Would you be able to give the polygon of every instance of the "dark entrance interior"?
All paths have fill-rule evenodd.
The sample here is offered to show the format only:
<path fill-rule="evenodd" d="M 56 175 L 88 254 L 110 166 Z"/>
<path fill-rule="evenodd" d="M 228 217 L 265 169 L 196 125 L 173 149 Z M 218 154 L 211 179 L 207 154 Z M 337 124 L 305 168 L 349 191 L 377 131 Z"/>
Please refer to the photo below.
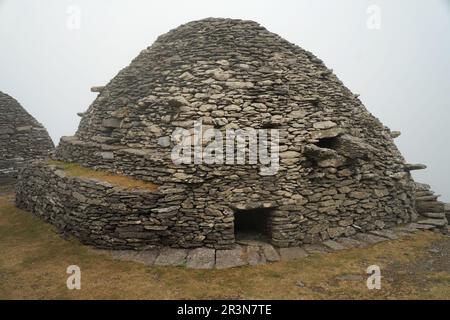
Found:
<path fill-rule="evenodd" d="M 236 240 L 253 240 L 270 241 L 271 237 L 271 217 L 272 209 L 253 209 L 249 210 L 239 210 L 235 212 L 234 221 L 235 236 Z"/>

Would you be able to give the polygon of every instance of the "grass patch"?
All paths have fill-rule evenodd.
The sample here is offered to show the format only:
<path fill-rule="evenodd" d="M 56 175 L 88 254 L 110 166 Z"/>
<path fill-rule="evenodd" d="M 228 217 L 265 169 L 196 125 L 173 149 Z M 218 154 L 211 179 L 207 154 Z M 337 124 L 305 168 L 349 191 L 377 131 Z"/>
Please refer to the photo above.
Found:
<path fill-rule="evenodd" d="M 68 177 L 75 177 L 86 178 L 104 181 L 105 182 L 128 189 L 141 189 L 148 190 L 153 192 L 157 190 L 159 186 L 150 182 L 135 179 L 128 176 L 123 175 L 119 174 L 114 174 L 109 172 L 90 169 L 84 167 L 78 164 L 74 163 L 70 163 L 59 161 L 49 160 L 48 164 L 57 166 L 57 167 L 62 169 Z"/>
<path fill-rule="evenodd" d="M 254 267 L 246 267 L 222 270 L 193 270 L 177 267 L 147 267 L 138 263 L 113 260 L 109 254 L 81 245 L 75 239 L 67 240 L 60 238 L 53 227 L 14 206 L 12 193 L 7 196 L 0 196 L 0 285 L 0 299 L 450 299 L 450 272 L 445 266 L 438 270 L 428 269 L 428 262 L 437 256 L 430 256 L 429 248 L 436 243 L 449 243 L 449 238 L 435 233 L 423 232 L 407 239 L 380 243 L 369 248 L 348 250 L 324 255 L 317 254 L 291 262 L 282 262 Z M 380 265 L 382 276 L 382 290 L 368 290 L 366 286 L 366 268 L 373 264 Z M 66 286 L 66 270 L 69 265 L 78 265 L 81 269 L 81 290 L 69 291 Z M 356 280 L 342 276 L 357 275 Z"/>

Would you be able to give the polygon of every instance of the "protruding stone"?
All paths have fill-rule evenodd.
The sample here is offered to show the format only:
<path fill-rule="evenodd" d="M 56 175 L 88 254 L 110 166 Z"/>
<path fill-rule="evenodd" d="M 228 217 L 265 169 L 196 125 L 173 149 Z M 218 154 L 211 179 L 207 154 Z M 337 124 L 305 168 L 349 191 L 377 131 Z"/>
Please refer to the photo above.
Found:
<path fill-rule="evenodd" d="M 405 170 L 409 171 L 418 170 L 423 170 L 427 168 L 427 166 L 423 164 L 405 164 L 404 166 Z"/>
<path fill-rule="evenodd" d="M 94 93 L 100 93 L 104 90 L 105 86 L 94 86 L 90 88 L 90 91 Z"/>
<path fill-rule="evenodd" d="M 337 126 L 338 125 L 334 122 L 330 121 L 320 121 L 322 122 L 317 122 L 313 124 L 313 127 L 316 129 L 322 130 L 325 129 L 329 129 Z"/>

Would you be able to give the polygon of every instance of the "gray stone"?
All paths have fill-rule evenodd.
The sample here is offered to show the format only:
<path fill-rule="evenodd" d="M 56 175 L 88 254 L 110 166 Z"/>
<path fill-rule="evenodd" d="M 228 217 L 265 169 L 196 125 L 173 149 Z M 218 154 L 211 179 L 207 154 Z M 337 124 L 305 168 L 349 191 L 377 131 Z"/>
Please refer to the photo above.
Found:
<path fill-rule="evenodd" d="M 357 248 L 361 248 L 366 247 L 366 244 L 362 242 L 355 239 L 349 238 L 340 238 L 336 240 L 336 241 L 341 244 L 346 248 L 348 249 Z"/>
<path fill-rule="evenodd" d="M 117 118 L 108 118 L 103 120 L 102 125 L 107 128 L 120 128 L 120 127 L 122 120 Z"/>
<path fill-rule="evenodd" d="M 357 240 L 368 243 L 369 244 L 374 244 L 385 241 L 388 239 L 381 237 L 375 235 L 359 233 L 354 236 Z"/>
<path fill-rule="evenodd" d="M 161 251 L 156 259 L 154 263 L 155 266 L 181 266 L 185 264 L 187 255 L 187 250 L 183 249 L 165 248 L 161 250 Z"/>
<path fill-rule="evenodd" d="M 326 240 L 328 241 L 324 241 L 323 244 L 325 246 L 333 251 L 337 251 L 346 249 L 347 248 L 343 245 L 335 241 L 331 240 Z"/>
<path fill-rule="evenodd" d="M 279 252 L 280 252 L 281 261 L 282 260 L 291 260 L 296 259 L 303 258 L 308 256 L 308 254 L 303 248 L 299 247 L 289 247 L 287 248 L 280 248 Z"/>
<path fill-rule="evenodd" d="M 265 257 L 268 262 L 276 262 L 281 260 L 280 256 L 273 246 L 269 244 L 268 244 L 261 246 L 261 248 Z"/>
<path fill-rule="evenodd" d="M 243 266 L 247 264 L 245 260 L 244 260 L 242 248 L 240 246 L 236 246 L 234 249 L 224 250 L 217 250 L 216 253 L 216 268 L 219 269 L 231 268 L 236 267 Z"/>
<path fill-rule="evenodd" d="M 170 137 L 169 136 L 166 136 L 158 138 L 158 144 L 163 147 L 169 147 L 171 143 Z"/>
<path fill-rule="evenodd" d="M 422 216 L 433 219 L 444 219 L 446 217 L 445 214 L 446 213 L 435 213 L 429 212 L 431 213 L 425 212 L 427 213 L 421 213 Z"/>
<path fill-rule="evenodd" d="M 189 268 L 198 269 L 210 269 L 214 267 L 215 263 L 215 251 L 214 249 L 202 248 L 198 248 L 196 249 L 190 250 L 187 257 L 187 262 L 186 266 Z"/>
<path fill-rule="evenodd" d="M 320 121 L 322 122 L 317 122 L 313 124 L 313 127 L 316 129 L 322 130 L 323 129 L 328 129 L 337 126 L 337 124 L 331 121 Z"/>
<path fill-rule="evenodd" d="M 396 240 L 398 239 L 398 235 L 393 232 L 394 231 L 388 230 L 372 230 L 374 231 L 370 231 L 370 233 L 376 236 L 378 236 L 386 238 L 392 240 Z"/>
<path fill-rule="evenodd" d="M 421 220 L 416 223 L 428 225 L 430 225 L 438 227 L 443 227 L 447 225 L 448 223 L 446 219 L 424 219 L 426 220 Z"/>
<path fill-rule="evenodd" d="M 248 246 L 246 250 L 248 264 L 252 266 L 258 265 L 266 263 L 266 259 L 264 254 L 259 246 Z"/>
<path fill-rule="evenodd" d="M 148 266 L 152 266 L 156 260 L 159 254 L 159 249 L 151 249 L 153 250 L 140 251 L 136 252 L 136 254 L 129 260 L 142 263 Z"/>
<path fill-rule="evenodd" d="M 416 218 L 416 209 L 439 208 L 430 192 L 419 194 L 410 174 L 404 170 L 405 164 L 390 135 L 390 130 L 373 117 L 318 58 L 266 30 L 255 22 L 242 20 L 211 18 L 187 23 L 160 37 L 105 87 L 83 115 L 75 137 L 62 138 L 53 156 L 55 160 L 79 164 L 87 168 L 130 177 L 135 180 L 148 182 L 147 187 L 129 188 L 116 184 L 108 186 L 76 177 L 63 177 L 44 162 L 29 165 L 24 155 L 6 151 L 9 146 L 0 139 L 0 157 L 10 153 L 14 159 L 24 158 L 26 163 L 17 190 L 17 205 L 42 217 L 65 232 L 71 231 L 85 243 L 105 248 L 136 249 L 165 246 L 175 248 L 192 249 L 205 246 L 219 250 L 233 249 L 240 221 L 237 217 L 246 211 L 269 226 L 270 242 L 279 247 L 302 243 L 316 244 L 322 241 L 389 226 L 408 223 Z M 203 129 L 264 129 L 257 133 L 279 133 L 279 160 L 272 171 L 260 163 L 244 164 L 192 162 L 173 163 L 170 137 L 176 128 L 183 128 L 186 140 L 198 138 L 208 152 L 215 151 L 204 136 L 197 136 L 194 123 L 203 120 Z M 239 260 L 250 258 L 251 264 L 259 262 L 259 252 L 250 249 L 251 257 L 219 253 L 218 261 L 225 265 L 246 263 Z M 13 121 L 0 122 L 0 127 L 15 129 L 19 126 L 39 127 L 32 124 Z M 1 169 L 9 171 L 11 158 L 0 158 Z M 267 258 L 269 249 L 261 247 L 265 260 L 277 260 L 276 255 Z M 251 138 L 247 145 L 253 148 L 258 140 Z M 179 146 L 181 137 L 174 137 L 173 145 Z M 25 144 L 17 137 L 13 145 Z M 417 199 L 426 200 L 413 207 Z M 163 260 L 164 252 L 156 260 Z M 5 141 L 11 141 L 9 132 Z"/>
<path fill-rule="evenodd" d="M 329 251 L 324 245 L 318 244 L 307 244 L 303 246 L 304 250 L 310 254 L 325 253 L 329 252 Z"/>

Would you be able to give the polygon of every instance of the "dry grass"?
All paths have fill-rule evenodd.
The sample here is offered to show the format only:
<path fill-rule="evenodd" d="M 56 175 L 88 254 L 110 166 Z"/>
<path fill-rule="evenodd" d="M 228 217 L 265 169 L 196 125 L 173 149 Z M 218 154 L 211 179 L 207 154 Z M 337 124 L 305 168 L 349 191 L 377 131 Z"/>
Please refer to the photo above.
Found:
<path fill-rule="evenodd" d="M 129 189 L 142 189 L 151 191 L 155 191 L 158 189 L 158 185 L 148 182 L 131 178 L 127 176 L 119 174 L 114 174 L 104 171 L 94 170 L 83 167 L 75 163 L 69 163 L 58 161 L 53 161 L 49 161 L 49 165 L 54 165 L 62 169 L 68 177 L 77 177 L 94 179 L 104 181 L 114 185 Z"/>
<path fill-rule="evenodd" d="M 183 268 L 153 268 L 132 262 L 115 261 L 107 255 L 98 251 L 81 245 L 75 240 L 63 240 L 55 232 L 53 227 L 14 207 L 11 195 L 0 197 L 0 299 L 230 299 L 372 299 L 450 299 L 450 271 L 425 271 L 415 268 L 408 272 L 417 261 L 426 261 L 429 254 L 428 248 L 435 242 L 450 241 L 442 235 L 426 232 L 409 239 L 382 243 L 365 249 L 357 249 L 325 255 L 315 255 L 295 261 L 278 263 L 255 267 L 246 267 L 224 270 L 191 270 Z M 374 263 L 381 267 L 383 277 L 381 290 L 368 290 L 366 286 L 366 268 Z M 78 265 L 82 270 L 81 291 L 71 291 L 66 288 L 66 267 L 73 264 Z M 361 279 L 347 281 L 337 278 L 343 275 L 360 275 Z M 300 280 L 305 286 L 298 286 Z"/>

